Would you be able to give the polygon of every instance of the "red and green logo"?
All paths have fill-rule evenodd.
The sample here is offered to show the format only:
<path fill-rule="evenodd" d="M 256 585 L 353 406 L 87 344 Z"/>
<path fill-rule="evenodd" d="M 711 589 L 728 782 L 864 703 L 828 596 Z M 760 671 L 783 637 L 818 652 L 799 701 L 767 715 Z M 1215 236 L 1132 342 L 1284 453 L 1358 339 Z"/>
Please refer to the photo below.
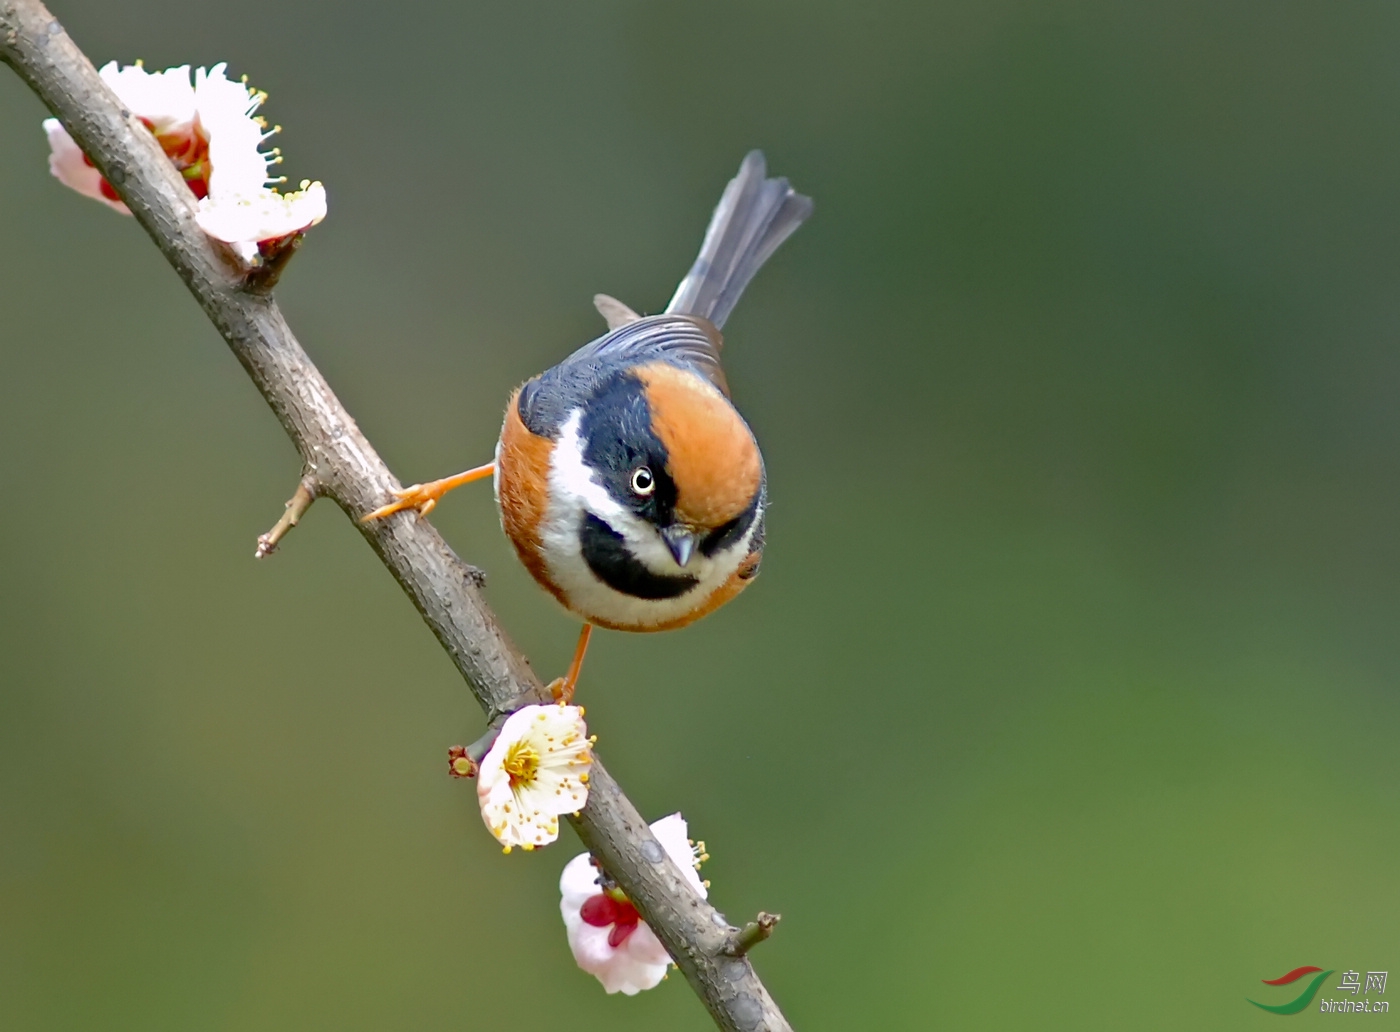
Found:
<path fill-rule="evenodd" d="M 1309 975 L 1316 974 L 1296 998 L 1286 1003 L 1272 1005 L 1261 1003 L 1249 998 L 1248 1002 L 1261 1009 L 1275 1014 L 1286 1015 L 1296 1014 L 1307 1008 L 1316 995 L 1325 979 L 1332 974 L 1332 970 L 1325 971 L 1315 966 L 1301 966 L 1276 979 L 1262 980 L 1264 984 L 1272 986 L 1290 985 Z"/>

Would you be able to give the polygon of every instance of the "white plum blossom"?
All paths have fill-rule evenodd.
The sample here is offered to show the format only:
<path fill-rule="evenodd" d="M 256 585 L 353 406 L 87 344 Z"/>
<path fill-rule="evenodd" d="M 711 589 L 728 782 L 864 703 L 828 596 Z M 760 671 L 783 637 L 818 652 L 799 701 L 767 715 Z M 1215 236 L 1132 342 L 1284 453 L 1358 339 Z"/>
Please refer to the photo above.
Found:
<path fill-rule="evenodd" d="M 268 183 L 268 166 L 277 159 L 276 153 L 261 150 L 261 145 L 271 134 L 263 120 L 254 116 L 254 112 L 266 101 L 267 95 L 248 86 L 246 82 L 229 80 L 225 73 L 226 65 L 220 64 L 208 70 L 196 69 L 194 94 L 201 132 L 207 137 L 210 169 L 208 181 L 210 195 L 253 195 L 265 190 Z"/>
<path fill-rule="evenodd" d="M 254 261 L 262 245 L 273 245 L 320 222 L 327 212 L 324 186 L 304 181 L 300 190 L 284 196 L 269 186 L 268 168 L 281 157 L 261 146 L 272 133 L 255 113 L 267 97 L 244 82 L 228 79 L 225 64 L 194 70 L 193 84 L 188 64 L 152 74 L 139 64 L 122 67 L 111 61 L 98 73 L 127 109 L 150 129 L 199 201 L 197 223 L 211 236 L 227 243 L 248 262 Z M 50 170 L 63 184 L 129 215 L 129 211 L 55 118 L 43 122 L 51 147 Z"/>
<path fill-rule="evenodd" d="M 157 137 L 188 133 L 196 119 L 196 97 L 190 81 L 190 67 L 185 65 L 154 73 L 147 72 L 141 63 L 121 68 L 113 61 L 100 68 L 99 75 L 128 109 L 145 123 Z"/>
<path fill-rule="evenodd" d="M 149 71 L 139 62 L 120 68 L 116 62 L 107 62 L 98 73 L 129 111 L 145 122 L 158 137 L 163 133 L 185 132 L 195 118 L 195 93 L 189 85 L 189 63 L 163 71 Z"/>
<path fill-rule="evenodd" d="M 245 261 L 251 261 L 258 250 L 256 242 L 275 240 L 290 236 L 320 222 L 326 215 L 326 196 L 322 184 L 303 181 L 299 191 L 289 194 L 281 194 L 271 190 L 262 190 L 256 193 L 227 195 L 215 191 L 200 203 L 195 222 L 209 235 L 230 243 Z"/>
<path fill-rule="evenodd" d="M 477 788 L 483 821 L 508 854 L 515 845 L 530 850 L 554 841 L 557 837 L 559 815 L 576 812 L 586 805 L 592 742 L 587 733 L 582 707 L 560 704 L 524 706 L 509 717 L 480 765 Z"/>
<path fill-rule="evenodd" d="M 580 968 L 596 977 L 609 994 L 619 992 L 630 996 L 659 984 L 671 962 L 671 957 L 628 899 L 600 873 L 587 852 L 576 857 L 566 865 L 560 879 L 561 902 L 560 907 L 570 947 Z M 686 820 L 677 812 L 650 824 L 651 832 L 702 899 L 707 895 L 707 888 L 696 873 L 701 852 L 688 841 Z"/>

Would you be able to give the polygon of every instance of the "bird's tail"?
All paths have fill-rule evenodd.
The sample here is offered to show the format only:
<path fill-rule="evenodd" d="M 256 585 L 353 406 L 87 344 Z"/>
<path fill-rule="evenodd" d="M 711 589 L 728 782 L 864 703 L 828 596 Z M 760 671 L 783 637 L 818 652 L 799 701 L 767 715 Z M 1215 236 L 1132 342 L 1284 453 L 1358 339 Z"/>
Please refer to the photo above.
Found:
<path fill-rule="evenodd" d="M 809 217 L 814 206 L 810 198 L 796 193 L 786 178 L 766 178 L 766 161 L 761 151 L 753 150 L 745 157 L 735 178 L 730 181 L 710 221 L 699 255 L 667 307 L 667 312 L 701 316 L 721 328 L 751 279 L 781 243 Z"/>

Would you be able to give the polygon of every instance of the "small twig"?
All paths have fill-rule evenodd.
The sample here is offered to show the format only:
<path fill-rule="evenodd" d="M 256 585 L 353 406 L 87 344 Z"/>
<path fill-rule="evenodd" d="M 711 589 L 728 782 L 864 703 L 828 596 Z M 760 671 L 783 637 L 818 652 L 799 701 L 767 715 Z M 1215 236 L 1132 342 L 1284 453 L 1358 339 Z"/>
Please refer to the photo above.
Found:
<path fill-rule="evenodd" d="M 479 772 L 479 759 L 472 757 L 469 748 L 459 745 L 455 745 L 448 748 L 448 766 L 450 776 L 461 779 L 475 778 Z"/>
<path fill-rule="evenodd" d="M 754 920 L 735 932 L 725 951 L 728 955 L 738 957 L 744 956 L 754 946 L 770 937 L 780 920 L 782 915 L 760 912 Z"/>
<path fill-rule="evenodd" d="M 261 559 L 273 553 L 283 536 L 296 525 L 315 499 L 316 495 L 314 484 L 309 477 L 303 477 L 291 499 L 286 502 L 284 513 L 271 530 L 259 536 L 254 558 Z"/>
<path fill-rule="evenodd" d="M 455 745 L 448 748 L 449 772 L 453 777 L 464 778 L 473 778 L 478 774 L 480 762 L 490 750 L 499 735 L 503 720 L 493 724 L 477 741 L 468 746 Z"/>

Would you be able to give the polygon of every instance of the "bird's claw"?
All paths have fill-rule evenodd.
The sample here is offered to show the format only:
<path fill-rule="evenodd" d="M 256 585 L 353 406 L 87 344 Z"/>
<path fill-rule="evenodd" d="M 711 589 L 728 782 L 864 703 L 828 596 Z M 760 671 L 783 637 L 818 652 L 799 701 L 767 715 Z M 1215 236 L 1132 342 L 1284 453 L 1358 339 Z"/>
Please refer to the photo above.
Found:
<path fill-rule="evenodd" d="M 404 489 L 392 491 L 397 500 L 368 513 L 362 519 L 362 523 L 383 518 L 398 512 L 414 508 L 420 517 L 425 516 L 435 508 L 442 492 L 436 488 L 435 484 L 414 484 Z"/>
<path fill-rule="evenodd" d="M 574 685 L 569 684 L 566 677 L 557 677 L 545 689 L 556 703 L 571 704 L 574 692 Z"/>

